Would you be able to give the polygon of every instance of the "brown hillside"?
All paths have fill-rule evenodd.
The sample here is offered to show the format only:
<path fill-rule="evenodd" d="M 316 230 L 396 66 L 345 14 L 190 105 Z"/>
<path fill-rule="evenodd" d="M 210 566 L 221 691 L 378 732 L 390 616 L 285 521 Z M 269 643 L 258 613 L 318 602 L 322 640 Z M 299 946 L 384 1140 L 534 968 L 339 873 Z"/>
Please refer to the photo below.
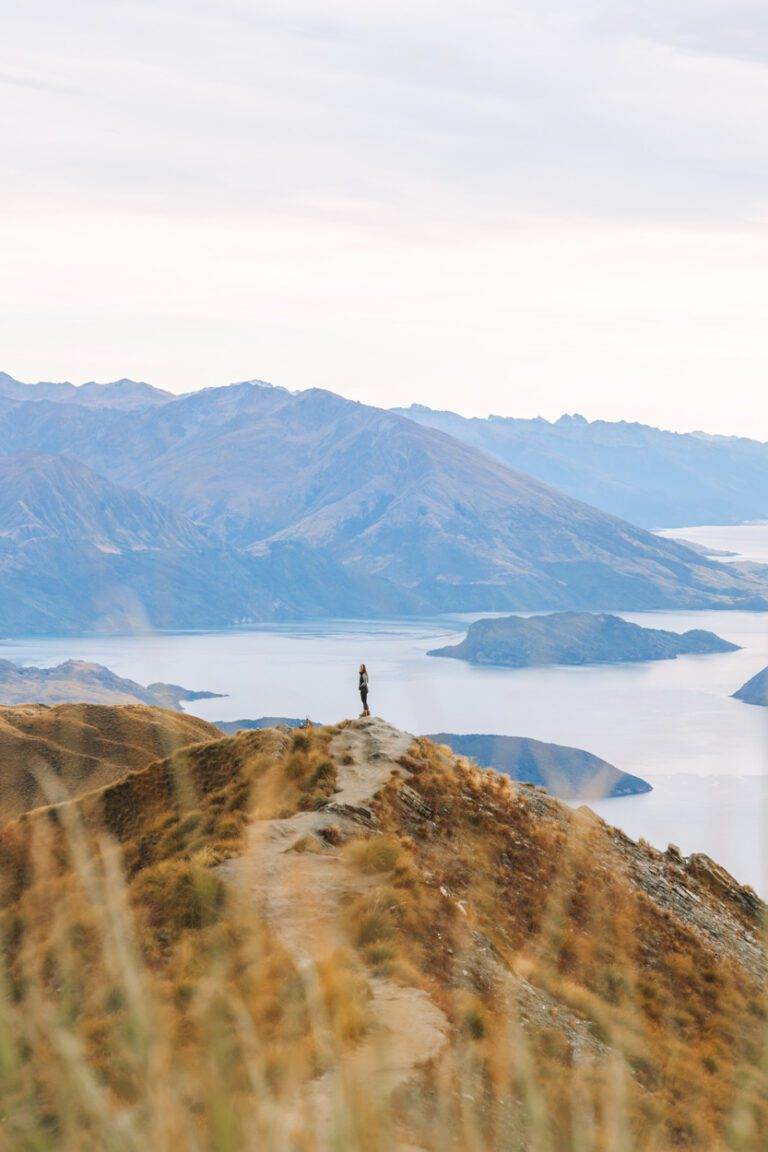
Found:
<path fill-rule="evenodd" d="M 0 708 L 0 823 L 59 797 L 76 797 L 89 790 L 110 784 L 128 771 L 140 769 L 188 744 L 209 740 L 219 735 L 216 728 L 195 717 L 141 705 L 117 706 L 66 704 L 51 707 L 34 704 Z"/>
<path fill-rule="evenodd" d="M 9 1008 L 3 1021 L 8 1147 L 103 1148 L 109 1132 L 129 1132 L 121 1148 L 211 1147 L 223 1152 L 440 1150 L 568 1152 L 762 1151 L 768 1141 L 764 905 L 711 861 L 634 843 L 585 809 L 575 812 L 536 787 L 518 785 L 375 719 L 305 732 L 256 731 L 191 747 L 86 797 L 26 816 L 0 832 L 0 899 Z"/>

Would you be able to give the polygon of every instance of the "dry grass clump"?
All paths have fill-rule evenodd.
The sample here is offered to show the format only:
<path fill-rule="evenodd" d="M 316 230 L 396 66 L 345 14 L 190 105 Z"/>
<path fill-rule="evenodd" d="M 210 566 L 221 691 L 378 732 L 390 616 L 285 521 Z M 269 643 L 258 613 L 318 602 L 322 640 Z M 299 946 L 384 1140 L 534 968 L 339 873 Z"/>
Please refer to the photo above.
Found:
<path fill-rule="evenodd" d="M 135 1149 L 284 1147 L 275 1129 L 274 1105 L 327 1066 L 333 1046 L 347 1044 L 364 1026 L 360 989 L 344 998 L 339 976 L 322 971 L 310 988 L 254 908 L 230 895 L 215 871 L 216 862 L 242 850 L 245 828 L 254 811 L 295 811 L 318 804 L 335 783 L 328 751 L 332 730 L 314 730 L 289 737 L 274 731 L 248 733 L 184 751 L 79 802 L 39 810 L 0 833 L 0 886 L 2 890 L 0 992 L 0 1149 Z"/>
<path fill-rule="evenodd" d="M 538 1099 L 527 1121 L 540 1127 L 541 1147 L 571 1148 L 586 1113 L 590 1117 L 584 1147 L 756 1149 L 768 1143 L 767 1003 L 762 983 L 724 950 L 709 945 L 681 918 L 664 909 L 637 886 L 617 838 L 603 824 L 575 813 L 537 789 L 522 789 L 420 739 L 401 762 L 418 804 L 394 780 L 379 797 L 376 811 L 385 834 L 348 845 L 344 853 L 364 871 L 382 876 L 357 910 L 357 943 L 372 964 L 382 948 L 391 972 L 403 958 L 451 1015 L 465 1053 L 462 1076 L 470 1065 L 482 1088 L 482 1128 L 509 1091 L 519 1100 Z"/>
<path fill-rule="evenodd" d="M 404 865 L 406 859 L 402 844 L 399 839 L 390 834 L 355 839 L 348 844 L 344 854 L 347 859 L 367 873 L 393 873 L 399 865 Z"/>

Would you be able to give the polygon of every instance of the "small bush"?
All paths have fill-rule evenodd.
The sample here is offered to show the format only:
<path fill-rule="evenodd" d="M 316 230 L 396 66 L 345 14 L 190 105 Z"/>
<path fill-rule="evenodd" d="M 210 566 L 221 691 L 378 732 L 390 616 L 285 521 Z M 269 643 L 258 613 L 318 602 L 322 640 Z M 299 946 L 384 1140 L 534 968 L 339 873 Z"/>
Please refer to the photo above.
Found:
<path fill-rule="evenodd" d="M 389 938 L 393 935 L 393 927 L 390 916 L 383 912 L 371 911 L 363 914 L 357 924 L 356 941 L 359 946 L 364 946 Z"/>
<path fill-rule="evenodd" d="M 477 1009 L 471 1009 L 464 1014 L 462 1023 L 464 1032 L 470 1037 L 475 1040 L 480 1040 L 485 1036 L 486 1030 L 486 1026 L 485 1019 Z"/>
<path fill-rule="evenodd" d="M 164 931 L 180 932 L 186 929 L 198 929 L 215 922 L 226 898 L 223 884 L 210 870 L 196 866 L 190 861 L 167 861 L 145 871 L 137 882 L 134 897 L 152 925 Z"/>
<path fill-rule="evenodd" d="M 363 839 L 359 839 L 350 843 L 345 851 L 345 856 L 367 873 L 390 873 L 394 871 L 402 857 L 402 850 L 399 841 L 391 835 L 381 835 Z"/>
<path fill-rule="evenodd" d="M 292 743 L 293 751 L 304 753 L 309 750 L 311 742 L 309 733 L 302 730 L 298 730 L 293 732 Z"/>

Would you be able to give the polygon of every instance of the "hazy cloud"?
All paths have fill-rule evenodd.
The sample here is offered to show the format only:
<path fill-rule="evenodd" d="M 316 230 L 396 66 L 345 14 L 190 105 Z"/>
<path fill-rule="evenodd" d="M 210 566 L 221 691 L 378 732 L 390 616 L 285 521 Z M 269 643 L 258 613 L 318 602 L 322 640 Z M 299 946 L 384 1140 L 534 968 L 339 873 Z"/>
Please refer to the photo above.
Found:
<path fill-rule="evenodd" d="M 725 365 L 754 390 L 765 375 L 764 319 L 768 157 L 768 11 L 762 1 L 652 0 L 646 3 L 352 0 L 326 3 L 175 0 L 31 2 L 8 6 L 0 45 L 3 280 L 5 366 L 11 372 L 76 376 L 136 374 L 175 388 L 270 373 L 289 386 L 324 383 L 378 402 L 408 398 L 458 403 L 472 365 L 484 378 L 463 407 L 605 408 L 617 386 L 645 388 L 643 401 L 659 418 L 686 422 L 684 390 L 679 412 L 670 410 L 669 389 L 682 372 L 714 387 Z M 532 395 L 504 392 L 511 375 Z"/>

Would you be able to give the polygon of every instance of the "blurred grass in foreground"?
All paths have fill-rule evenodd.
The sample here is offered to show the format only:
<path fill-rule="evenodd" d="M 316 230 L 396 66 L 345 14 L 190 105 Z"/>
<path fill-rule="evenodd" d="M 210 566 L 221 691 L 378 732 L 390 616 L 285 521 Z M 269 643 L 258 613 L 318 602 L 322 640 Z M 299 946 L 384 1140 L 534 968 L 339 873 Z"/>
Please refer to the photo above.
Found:
<path fill-rule="evenodd" d="M 281 817 L 322 806 L 332 791 L 334 767 L 329 748 L 334 729 L 302 733 L 258 733 L 188 750 L 105 791 L 34 814 L 6 828 L 0 838 L 3 962 L 0 971 L 0 1148 L 15 1152 L 194 1152 L 320 1152 L 387 1152 L 396 1147 L 547 1152 L 663 1152 L 674 1147 L 734 1152 L 764 1152 L 768 1123 L 765 1005 L 761 990 L 730 959 L 716 960 L 627 885 L 597 827 L 570 816 L 555 819 L 526 807 L 506 779 L 479 771 L 421 740 L 404 763 L 411 785 L 443 822 L 438 834 L 406 820 L 395 779 L 377 802 L 378 833 L 328 836 L 329 849 L 361 878 L 360 894 L 339 910 L 349 944 L 306 965 L 287 954 L 257 903 L 226 887 L 215 865 L 243 851 L 249 820 Z M 386 979 L 420 987 L 440 1005 L 451 1027 L 442 1055 L 383 1106 L 349 1057 L 370 1027 L 371 981 Z M 319 1140 L 311 1085 L 333 1068 L 344 1070 L 334 1083 L 332 1138 Z"/>

